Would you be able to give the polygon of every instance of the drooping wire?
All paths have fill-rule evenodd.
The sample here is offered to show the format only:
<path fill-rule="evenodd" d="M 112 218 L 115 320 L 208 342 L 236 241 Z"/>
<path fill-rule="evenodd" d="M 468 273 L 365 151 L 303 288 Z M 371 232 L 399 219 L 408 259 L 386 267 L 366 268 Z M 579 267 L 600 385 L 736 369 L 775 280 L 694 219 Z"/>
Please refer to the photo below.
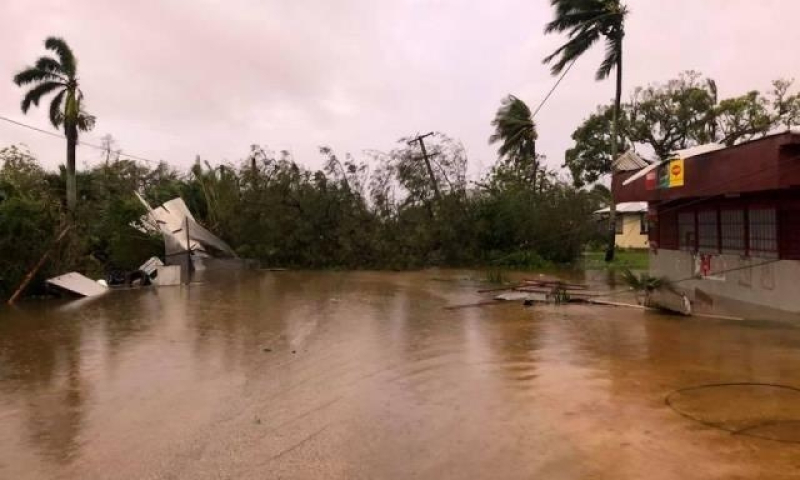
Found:
<path fill-rule="evenodd" d="M 57 138 L 63 139 L 67 138 L 63 134 L 57 133 L 39 128 L 22 122 L 17 121 L 7 117 L 0 115 L 0 120 L 7 122 L 11 124 Z M 120 150 L 119 155 L 127 158 L 157 165 L 161 162 L 136 155 L 126 153 Z M 80 140 L 78 144 L 102 151 L 107 151 L 107 148 L 90 142 Z"/>
<path fill-rule="evenodd" d="M 532 118 L 535 118 L 538 113 L 560 84 L 564 78 L 568 73 L 578 59 L 572 61 L 562 73 L 554 84 L 553 86 L 533 112 Z"/>

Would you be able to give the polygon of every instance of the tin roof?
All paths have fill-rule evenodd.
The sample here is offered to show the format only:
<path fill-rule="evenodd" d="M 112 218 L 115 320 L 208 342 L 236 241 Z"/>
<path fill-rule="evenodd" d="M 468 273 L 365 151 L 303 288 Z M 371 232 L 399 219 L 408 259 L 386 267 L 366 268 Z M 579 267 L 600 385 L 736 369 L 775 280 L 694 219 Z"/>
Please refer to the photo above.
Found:
<path fill-rule="evenodd" d="M 647 202 L 625 202 L 617 204 L 617 213 L 642 213 L 647 212 L 648 208 Z M 607 207 L 596 211 L 593 213 L 609 213 L 611 208 Z"/>

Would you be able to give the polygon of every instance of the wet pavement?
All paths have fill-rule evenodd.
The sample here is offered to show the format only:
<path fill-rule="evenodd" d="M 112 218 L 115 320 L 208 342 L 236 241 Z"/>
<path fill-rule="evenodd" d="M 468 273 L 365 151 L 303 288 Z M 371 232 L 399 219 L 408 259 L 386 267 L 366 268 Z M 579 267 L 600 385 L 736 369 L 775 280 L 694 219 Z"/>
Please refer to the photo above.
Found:
<path fill-rule="evenodd" d="M 800 323 L 738 322 L 668 316 L 632 309 L 573 305 L 524 307 L 516 303 L 452 310 L 443 307 L 482 300 L 469 273 L 432 271 L 420 273 L 328 273 L 266 272 L 242 274 L 226 283 L 120 292 L 72 303 L 32 302 L 0 311 L 0 479 L 520 479 L 543 478 L 574 479 L 787 479 L 800 477 L 800 444 L 734 434 L 690 420 L 665 406 L 665 397 L 676 389 L 711 383 L 753 382 L 800 386 Z M 781 419 L 782 439 L 800 438 L 799 400 L 789 392 L 735 387 L 706 396 L 692 390 L 675 400 L 682 409 L 693 409 L 701 418 L 749 425 Z"/>

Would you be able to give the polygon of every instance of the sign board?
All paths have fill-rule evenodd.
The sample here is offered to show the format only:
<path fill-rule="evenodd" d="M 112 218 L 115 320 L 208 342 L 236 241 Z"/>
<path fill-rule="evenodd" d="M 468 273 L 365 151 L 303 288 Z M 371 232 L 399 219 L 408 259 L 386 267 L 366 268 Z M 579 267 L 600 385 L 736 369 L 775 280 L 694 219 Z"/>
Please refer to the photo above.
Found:
<path fill-rule="evenodd" d="M 665 189 L 680 187 L 684 186 L 685 168 L 683 159 L 679 158 L 663 162 L 654 170 L 647 173 L 645 179 L 645 184 L 646 190 Z"/>
<path fill-rule="evenodd" d="M 669 188 L 680 187 L 684 185 L 684 159 L 675 159 L 670 161 L 668 165 L 669 175 Z"/>

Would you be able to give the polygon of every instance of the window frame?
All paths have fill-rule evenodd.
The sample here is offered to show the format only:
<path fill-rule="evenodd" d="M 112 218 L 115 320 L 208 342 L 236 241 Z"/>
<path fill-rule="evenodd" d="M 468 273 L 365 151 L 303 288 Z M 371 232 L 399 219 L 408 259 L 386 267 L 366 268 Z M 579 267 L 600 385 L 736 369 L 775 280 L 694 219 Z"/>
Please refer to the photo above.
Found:
<path fill-rule="evenodd" d="M 719 206 L 719 224 L 720 234 L 719 238 L 720 248 L 720 253 L 724 255 L 731 255 L 748 256 L 748 233 L 749 235 L 747 208 L 747 204 L 734 204 L 732 205 L 723 205 Z M 724 212 L 741 212 L 741 249 L 733 250 L 726 250 L 725 239 L 730 237 L 725 235 L 725 225 L 723 225 L 723 220 Z"/>
<path fill-rule="evenodd" d="M 678 241 L 677 249 L 681 251 L 696 252 L 697 250 L 697 215 L 695 209 L 682 209 L 677 211 L 677 219 Z M 686 227 L 690 227 L 690 232 L 691 236 L 687 239 L 683 231 L 682 226 Z M 690 220 L 683 223 L 681 221 L 681 216 L 691 216 Z"/>
<path fill-rule="evenodd" d="M 701 207 L 695 210 L 696 226 L 696 252 L 704 254 L 718 254 L 721 252 L 720 223 L 720 213 L 719 206 L 709 206 Z M 713 232 L 714 241 L 706 243 L 704 240 L 703 227 L 710 227 L 711 223 L 701 222 L 701 215 L 710 214 L 710 218 L 713 218 L 713 228 L 708 228 L 708 232 Z"/>
<path fill-rule="evenodd" d="M 615 231 L 615 235 L 624 235 L 624 214 L 620 213 L 615 217 L 615 226 L 614 224 Z"/>
<path fill-rule="evenodd" d="M 755 257 L 771 259 L 781 259 L 780 242 L 780 228 L 779 223 L 780 209 L 777 203 L 755 202 L 746 204 L 746 223 L 747 257 Z M 773 215 L 772 222 L 774 229 L 772 233 L 773 237 L 773 250 L 753 249 L 753 235 L 752 212 L 755 210 L 763 210 L 772 211 Z"/>

